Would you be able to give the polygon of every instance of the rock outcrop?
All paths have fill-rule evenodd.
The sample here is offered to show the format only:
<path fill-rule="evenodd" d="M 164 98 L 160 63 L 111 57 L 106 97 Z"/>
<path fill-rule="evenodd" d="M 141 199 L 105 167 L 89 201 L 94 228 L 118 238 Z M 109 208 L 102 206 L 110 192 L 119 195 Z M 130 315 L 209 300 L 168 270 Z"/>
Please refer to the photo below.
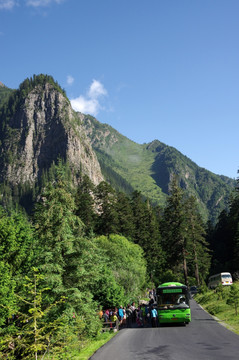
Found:
<path fill-rule="evenodd" d="M 0 182 L 7 181 L 14 185 L 27 182 L 32 183 L 38 180 L 44 170 L 48 169 L 53 162 L 57 162 L 58 157 L 68 161 L 77 181 L 77 175 L 81 172 L 87 174 L 94 184 L 98 184 L 103 178 L 99 163 L 87 137 L 81 125 L 80 115 L 74 112 L 69 101 L 65 95 L 55 89 L 53 85 L 49 83 L 45 83 L 36 86 L 28 93 L 11 117 L 7 119 L 0 119 L 3 122 L 7 122 L 4 128 L 5 134 L 2 136 L 0 170 Z"/>

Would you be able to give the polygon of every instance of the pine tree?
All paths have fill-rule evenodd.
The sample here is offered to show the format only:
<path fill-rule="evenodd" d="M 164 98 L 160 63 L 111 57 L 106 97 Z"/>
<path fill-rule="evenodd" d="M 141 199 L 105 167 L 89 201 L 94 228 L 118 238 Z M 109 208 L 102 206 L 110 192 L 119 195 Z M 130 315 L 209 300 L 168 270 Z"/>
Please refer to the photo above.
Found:
<path fill-rule="evenodd" d="M 75 206 L 73 197 L 71 193 L 71 184 L 65 178 L 64 167 L 61 162 L 57 167 L 56 176 L 56 180 L 46 186 L 41 196 L 41 201 L 36 204 L 35 217 L 35 222 L 36 234 L 38 241 L 38 245 L 36 251 L 38 255 L 38 262 L 40 270 L 46 277 L 49 285 L 55 293 L 64 289 L 63 278 L 68 258 L 75 250 L 75 245 L 76 239 L 82 236 L 83 232 L 83 222 L 74 214 L 75 210 Z"/>
<path fill-rule="evenodd" d="M 75 199 L 76 209 L 75 214 L 81 219 L 85 226 L 85 230 L 86 234 L 90 234 L 93 230 L 95 226 L 95 220 L 96 216 L 94 202 L 94 197 L 95 187 L 87 175 L 84 175 L 79 185 L 78 186 Z"/>
<path fill-rule="evenodd" d="M 156 216 L 154 209 L 150 205 L 148 201 L 146 203 L 145 216 L 145 220 L 148 231 L 147 230 L 148 236 L 145 242 L 143 247 L 145 255 L 147 262 L 147 268 L 148 274 L 153 282 L 154 283 L 159 283 L 162 275 L 165 269 L 165 254 L 162 248 L 161 239 L 161 235 L 159 229 L 159 223 Z"/>
<path fill-rule="evenodd" d="M 129 239 L 133 239 L 135 229 L 134 226 L 134 222 L 133 211 L 131 206 L 130 199 L 123 193 L 119 192 L 117 195 L 116 209 L 118 216 L 118 233 L 119 233 L 123 235 L 127 238 Z"/>
<path fill-rule="evenodd" d="M 167 254 L 168 267 L 177 269 L 178 265 L 182 266 L 184 274 L 184 279 L 187 286 L 188 284 L 187 254 L 187 227 L 185 210 L 184 205 L 184 193 L 182 189 L 178 186 L 178 182 L 176 177 L 174 176 L 170 184 L 170 196 L 168 197 L 164 211 L 162 223 L 162 238 L 163 244 Z"/>
<path fill-rule="evenodd" d="M 159 229 L 159 222 L 156 216 L 156 213 L 148 200 L 144 200 L 140 192 L 136 191 L 132 194 L 131 202 L 134 218 L 133 217 L 134 225 L 134 229 L 135 229 L 133 238 L 134 242 L 140 245 L 144 251 L 146 262 L 147 260 L 147 272 L 150 279 L 154 282 L 158 282 L 164 270 L 164 262 L 165 256 L 163 253 L 161 243 L 161 237 Z"/>
<path fill-rule="evenodd" d="M 231 265 L 231 270 L 234 271 L 238 271 L 239 253 L 239 177 L 237 180 L 237 184 L 234 195 L 231 201 L 230 206 L 230 210 L 228 216 L 229 228 L 230 226 L 231 231 L 230 236 L 231 234 L 231 241 L 233 256 L 233 260 L 230 265 Z"/>
<path fill-rule="evenodd" d="M 96 199 L 98 215 L 96 223 L 96 233 L 101 234 L 107 235 L 111 234 L 118 233 L 118 215 L 116 209 L 116 193 L 111 186 L 107 183 L 103 181 L 96 188 Z"/>
<path fill-rule="evenodd" d="M 150 235 L 146 218 L 146 212 L 147 206 L 143 200 L 142 194 L 138 191 L 134 191 L 131 197 L 131 204 L 133 212 L 134 220 L 134 229 L 135 227 L 134 235 L 134 239 L 135 243 L 139 244 L 143 249 L 145 244 Z"/>
<path fill-rule="evenodd" d="M 83 333 L 78 334 L 83 338 L 87 335 L 92 336 L 99 332 L 100 324 L 95 314 L 95 310 L 96 306 L 93 301 L 93 296 L 91 293 L 91 288 L 100 277 L 104 259 L 101 260 L 99 252 L 96 246 L 91 240 L 84 237 L 84 226 L 79 217 L 75 215 L 76 209 L 72 192 L 72 183 L 68 181 L 68 175 L 65 177 L 64 165 L 60 162 L 56 167 L 56 176 L 54 181 L 47 184 L 41 196 L 41 201 L 37 204 L 34 218 L 35 222 L 37 242 L 35 253 L 37 264 L 40 271 L 44 276 L 44 282 L 50 289 L 47 295 L 47 303 L 52 303 L 65 296 L 67 300 L 59 313 L 50 314 L 57 318 L 63 314 L 70 319 L 73 313 L 82 318 L 83 328 Z"/>
<path fill-rule="evenodd" d="M 201 282 L 200 278 L 205 279 L 209 272 L 210 262 L 210 258 L 208 244 L 205 238 L 206 233 L 203 222 L 197 206 L 195 197 L 189 197 L 185 202 L 185 207 L 187 219 L 187 235 L 188 239 L 187 246 L 187 250 L 189 254 L 189 260 L 191 260 L 192 266 L 194 269 L 194 273 L 196 280 L 197 285 L 200 286 Z"/>

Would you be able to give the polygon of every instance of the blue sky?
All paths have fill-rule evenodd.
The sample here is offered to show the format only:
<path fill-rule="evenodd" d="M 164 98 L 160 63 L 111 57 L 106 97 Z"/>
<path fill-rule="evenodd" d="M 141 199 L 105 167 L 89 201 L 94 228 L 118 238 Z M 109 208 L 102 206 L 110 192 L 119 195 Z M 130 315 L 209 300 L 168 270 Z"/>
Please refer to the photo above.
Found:
<path fill-rule="evenodd" d="M 99 121 L 109 124 L 130 139 L 138 143 L 147 143 L 155 139 L 174 147 L 199 165 L 217 174 L 237 178 L 239 166 L 239 40 L 239 0 L 233 0 L 46 0 L 0 0 L 0 81 L 10 88 L 17 88 L 25 78 L 40 73 L 52 75 L 57 82 L 65 89 L 73 107 L 77 110 L 94 115 Z"/>

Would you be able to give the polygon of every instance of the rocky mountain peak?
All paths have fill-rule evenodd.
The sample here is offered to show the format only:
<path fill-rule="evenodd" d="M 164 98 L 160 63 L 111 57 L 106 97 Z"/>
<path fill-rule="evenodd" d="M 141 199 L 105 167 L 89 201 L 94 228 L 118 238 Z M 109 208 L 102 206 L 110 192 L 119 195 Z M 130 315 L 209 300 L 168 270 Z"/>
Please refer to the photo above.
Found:
<path fill-rule="evenodd" d="M 68 161 L 73 170 L 76 175 L 81 171 L 89 176 L 93 183 L 98 184 L 103 178 L 98 161 L 94 153 L 81 125 L 80 117 L 73 110 L 64 92 L 58 90 L 52 81 L 47 81 L 42 75 L 41 78 L 36 78 L 26 81 L 24 85 L 20 85 L 19 91 L 15 94 L 15 102 L 11 107 L 10 116 L 3 112 L 2 119 L 3 129 L 2 140 L 2 146 L 0 158 L 1 181 L 7 180 L 13 184 L 29 182 L 33 183 L 41 176 L 42 172 L 50 167 L 53 161 L 57 162 L 58 157 Z"/>

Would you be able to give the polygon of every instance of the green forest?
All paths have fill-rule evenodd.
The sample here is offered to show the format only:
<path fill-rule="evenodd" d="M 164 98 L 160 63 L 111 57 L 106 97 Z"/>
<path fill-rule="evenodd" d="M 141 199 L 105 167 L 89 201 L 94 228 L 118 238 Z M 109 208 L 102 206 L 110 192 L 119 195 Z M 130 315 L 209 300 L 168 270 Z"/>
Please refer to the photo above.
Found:
<path fill-rule="evenodd" d="M 69 165 L 60 159 L 42 177 L 40 182 L 33 188 L 28 185 L 11 187 L 5 183 L 1 185 L 0 230 L 0 357 L 10 359 L 67 359 L 72 349 L 81 347 L 86 339 L 96 337 L 101 330 L 102 324 L 98 316 L 99 309 L 123 305 L 136 301 L 144 294 L 147 287 L 155 287 L 166 281 L 179 281 L 189 285 L 205 287 L 209 274 L 221 271 L 229 271 L 238 278 L 239 244 L 239 182 L 232 194 L 228 210 L 223 210 L 215 225 L 203 222 L 196 199 L 192 196 L 188 196 L 179 184 L 175 175 L 170 184 L 170 192 L 164 207 L 154 206 L 137 191 L 127 194 L 114 190 L 106 181 L 95 186 L 86 175 L 81 174 L 79 185 L 75 187 Z"/>

